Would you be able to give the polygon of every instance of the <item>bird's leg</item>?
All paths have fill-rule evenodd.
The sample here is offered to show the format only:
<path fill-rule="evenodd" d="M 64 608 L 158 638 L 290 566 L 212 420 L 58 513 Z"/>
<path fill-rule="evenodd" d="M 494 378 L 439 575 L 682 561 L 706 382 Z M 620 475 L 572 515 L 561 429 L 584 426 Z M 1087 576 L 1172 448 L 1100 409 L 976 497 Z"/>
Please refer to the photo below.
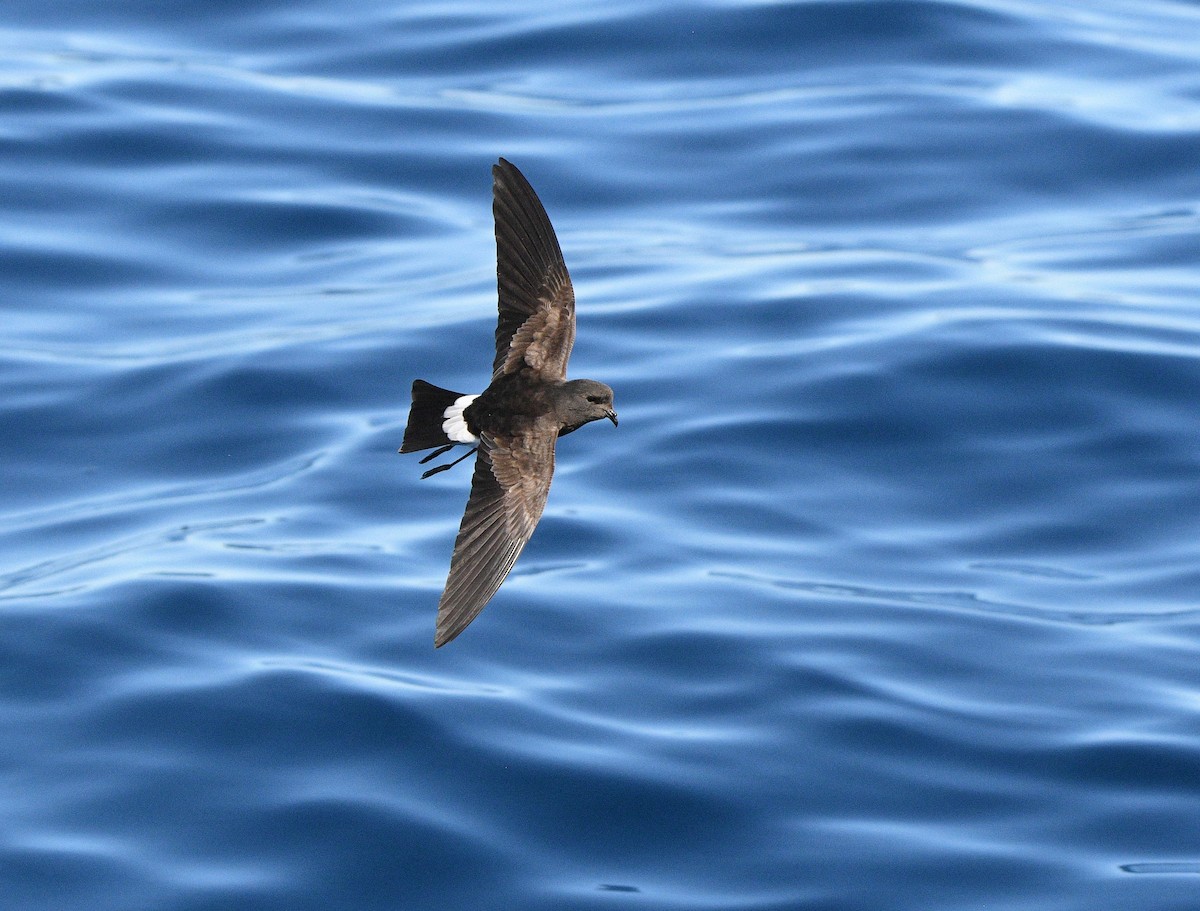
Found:
<path fill-rule="evenodd" d="M 437 473 L 448 470 L 458 464 L 477 451 L 478 447 L 474 447 L 451 463 L 436 467 L 427 471 L 422 474 L 422 479 L 425 479 Z"/>
<path fill-rule="evenodd" d="M 420 460 L 419 464 L 424 464 L 434 459 L 439 457 L 453 449 L 456 444 L 452 443 L 451 444 L 440 447 Z"/>

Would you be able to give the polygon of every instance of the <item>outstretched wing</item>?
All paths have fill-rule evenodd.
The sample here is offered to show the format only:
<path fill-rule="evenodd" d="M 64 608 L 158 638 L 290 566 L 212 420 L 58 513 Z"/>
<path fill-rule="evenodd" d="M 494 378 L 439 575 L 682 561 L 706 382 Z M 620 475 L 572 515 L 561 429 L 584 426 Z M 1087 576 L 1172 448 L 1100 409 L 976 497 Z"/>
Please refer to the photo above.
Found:
<path fill-rule="evenodd" d="M 502 440 L 482 435 L 470 495 L 455 544 L 447 583 L 439 604 L 434 645 L 440 647 L 454 638 L 474 620 L 503 582 L 532 533 L 543 512 L 553 473 L 556 433 L 554 427 L 537 428 L 519 436 Z"/>
<path fill-rule="evenodd" d="M 495 231 L 497 244 L 498 320 L 493 378 L 529 367 L 544 381 L 563 381 L 566 376 L 566 368 L 575 337 L 575 305 L 572 284 L 553 228 L 542 204 L 528 181 L 514 165 L 502 158 L 493 166 Z"/>

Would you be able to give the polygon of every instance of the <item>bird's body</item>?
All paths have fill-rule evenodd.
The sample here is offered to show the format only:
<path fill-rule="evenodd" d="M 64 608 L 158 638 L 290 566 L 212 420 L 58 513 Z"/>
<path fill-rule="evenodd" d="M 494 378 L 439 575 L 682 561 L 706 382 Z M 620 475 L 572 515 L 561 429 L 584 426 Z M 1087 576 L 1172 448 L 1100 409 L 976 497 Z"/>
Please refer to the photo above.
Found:
<path fill-rule="evenodd" d="M 606 418 L 617 424 L 611 388 L 594 380 L 566 380 L 566 367 L 575 336 L 574 291 L 553 229 L 532 187 L 514 166 L 502 159 L 493 167 L 499 309 L 492 382 L 479 396 L 464 395 L 418 380 L 413 383 L 413 399 L 401 453 L 438 448 L 431 458 L 457 445 L 472 445 L 477 455 L 471 493 L 456 541 L 447 583 L 439 604 L 435 643 L 439 647 L 457 636 L 479 613 L 504 580 L 540 519 L 552 479 L 556 438 L 592 421 Z M 455 463 L 430 470 L 426 476 L 449 467 Z"/>

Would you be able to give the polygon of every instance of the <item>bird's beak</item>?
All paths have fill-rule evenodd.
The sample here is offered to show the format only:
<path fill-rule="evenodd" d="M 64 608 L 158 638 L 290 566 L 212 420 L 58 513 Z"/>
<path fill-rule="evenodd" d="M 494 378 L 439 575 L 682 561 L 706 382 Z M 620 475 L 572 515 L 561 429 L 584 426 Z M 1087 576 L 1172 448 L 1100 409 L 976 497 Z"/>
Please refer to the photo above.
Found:
<path fill-rule="evenodd" d="M 606 417 L 611 420 L 614 426 L 618 426 L 618 418 L 616 412 L 611 410 L 607 412 Z"/>

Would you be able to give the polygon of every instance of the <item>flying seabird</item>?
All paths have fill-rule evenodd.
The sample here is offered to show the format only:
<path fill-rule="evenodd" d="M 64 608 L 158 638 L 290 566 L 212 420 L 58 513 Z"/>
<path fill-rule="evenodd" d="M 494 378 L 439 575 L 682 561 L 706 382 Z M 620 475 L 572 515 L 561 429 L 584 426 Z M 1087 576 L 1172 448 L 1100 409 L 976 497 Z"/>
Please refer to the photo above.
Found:
<path fill-rule="evenodd" d="M 401 454 L 438 447 L 422 464 L 461 444 L 473 447 L 460 458 L 425 472 L 423 478 L 452 467 L 477 452 L 471 490 L 455 544 L 447 582 L 438 606 L 434 647 L 440 647 L 458 636 L 475 618 L 498 589 L 531 536 L 545 506 L 553 472 L 556 440 L 593 420 L 608 419 L 617 425 L 611 387 L 593 380 L 566 380 L 566 367 L 575 337 L 575 303 L 572 285 L 553 227 L 535 191 L 517 168 L 501 157 L 493 169 L 493 207 L 497 253 L 498 317 L 495 360 L 490 385 L 479 395 L 464 395 L 415 379 Z"/>

